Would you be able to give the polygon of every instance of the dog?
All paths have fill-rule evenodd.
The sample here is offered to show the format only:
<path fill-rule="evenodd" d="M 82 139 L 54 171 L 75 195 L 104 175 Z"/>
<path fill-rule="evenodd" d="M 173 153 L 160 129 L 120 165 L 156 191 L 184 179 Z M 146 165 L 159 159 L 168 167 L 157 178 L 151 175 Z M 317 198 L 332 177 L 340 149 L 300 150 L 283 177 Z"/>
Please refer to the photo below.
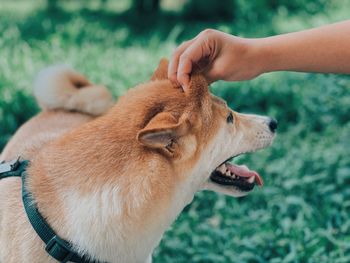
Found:
<path fill-rule="evenodd" d="M 29 160 L 27 186 L 39 211 L 56 233 L 69 242 L 76 253 L 100 262 L 136 263 L 152 262 L 152 250 L 159 244 L 163 234 L 187 204 L 191 202 L 196 192 L 203 190 L 210 190 L 236 197 L 248 194 L 256 184 L 262 185 L 262 178 L 256 172 L 229 162 L 233 157 L 267 147 L 273 142 L 277 125 L 276 121 L 268 117 L 236 113 L 228 107 L 225 101 L 211 94 L 206 80 L 201 74 L 194 74 L 191 78 L 189 88 L 186 92 L 167 79 L 168 61 L 163 58 L 149 81 L 129 90 L 113 105 L 112 97 L 105 87 L 92 84 L 87 78 L 71 69 L 63 66 L 55 66 L 42 71 L 35 82 L 34 93 L 42 111 L 22 126 L 3 150 L 0 160 L 8 161 L 18 157 Z M 44 249 L 45 245 L 34 230 L 27 218 L 21 198 L 22 184 L 20 178 L 7 178 L 0 181 L 0 263 L 31 262 L 39 263 L 56 262 Z"/>

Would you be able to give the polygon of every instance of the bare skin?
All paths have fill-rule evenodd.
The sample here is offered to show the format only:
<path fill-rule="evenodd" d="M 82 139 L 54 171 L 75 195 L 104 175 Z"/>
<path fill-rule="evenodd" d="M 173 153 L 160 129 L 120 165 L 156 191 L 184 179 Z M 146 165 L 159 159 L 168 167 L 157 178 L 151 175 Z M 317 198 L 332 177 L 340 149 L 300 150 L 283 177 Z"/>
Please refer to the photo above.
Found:
<path fill-rule="evenodd" d="M 217 80 L 235 81 L 248 80 L 252 79 L 266 72 L 279 71 L 289 71 L 308 72 L 329 73 L 350 74 L 350 20 L 345 21 L 316 28 L 303 31 L 279 35 L 263 38 L 242 38 L 215 30 L 209 29 L 203 31 L 194 38 L 181 44 L 174 52 L 171 59 L 168 71 L 168 76 L 172 81 L 179 82 L 185 90 L 188 87 L 190 75 L 193 71 L 202 71 L 209 82 L 213 82 Z"/>

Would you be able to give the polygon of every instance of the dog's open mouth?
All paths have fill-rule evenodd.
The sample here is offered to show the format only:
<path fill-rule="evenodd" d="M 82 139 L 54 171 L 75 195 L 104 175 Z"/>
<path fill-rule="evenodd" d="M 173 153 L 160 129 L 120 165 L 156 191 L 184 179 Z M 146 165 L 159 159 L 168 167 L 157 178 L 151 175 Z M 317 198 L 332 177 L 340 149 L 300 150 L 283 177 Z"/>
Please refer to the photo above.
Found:
<path fill-rule="evenodd" d="M 211 181 L 217 184 L 227 186 L 232 186 L 243 192 L 247 192 L 252 190 L 256 184 L 260 186 L 263 186 L 263 181 L 260 175 L 255 171 L 251 170 L 245 166 L 238 166 L 229 162 L 234 158 L 230 158 L 215 169 L 212 173 L 210 177 Z"/>

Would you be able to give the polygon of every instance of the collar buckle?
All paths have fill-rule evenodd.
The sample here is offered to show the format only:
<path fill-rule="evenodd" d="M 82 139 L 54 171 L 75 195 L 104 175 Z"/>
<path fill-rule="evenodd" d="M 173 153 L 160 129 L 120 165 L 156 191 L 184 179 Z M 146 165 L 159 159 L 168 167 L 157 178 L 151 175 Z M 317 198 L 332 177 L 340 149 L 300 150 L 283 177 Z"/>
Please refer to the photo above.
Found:
<path fill-rule="evenodd" d="M 9 162 L 1 162 L 0 165 L 0 174 L 4 173 L 11 172 L 17 169 L 20 163 L 20 157 L 17 157 L 19 158 L 13 160 Z"/>
<path fill-rule="evenodd" d="M 72 251 L 69 243 L 55 235 L 54 237 L 50 239 L 48 243 L 46 245 L 45 249 L 49 255 L 50 255 L 57 260 L 62 263 L 65 263 L 69 261 L 74 256 L 74 252 Z"/>

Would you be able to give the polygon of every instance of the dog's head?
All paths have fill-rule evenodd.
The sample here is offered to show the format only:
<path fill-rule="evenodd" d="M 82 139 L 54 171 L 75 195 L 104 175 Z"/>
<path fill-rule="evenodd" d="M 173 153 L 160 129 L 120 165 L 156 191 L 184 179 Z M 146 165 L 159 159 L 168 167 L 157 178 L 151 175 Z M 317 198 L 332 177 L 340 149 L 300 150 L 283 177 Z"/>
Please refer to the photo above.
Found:
<path fill-rule="evenodd" d="M 136 139 L 143 152 L 144 159 L 151 156 L 156 160 L 160 160 L 167 163 L 179 181 L 185 180 L 191 183 L 194 190 L 209 189 L 234 196 L 242 196 L 252 190 L 255 184 L 262 185 L 262 179 L 257 173 L 244 166 L 239 166 L 229 162 L 233 157 L 269 146 L 274 138 L 277 123 L 270 118 L 261 116 L 241 114 L 234 111 L 228 107 L 225 101 L 211 94 L 208 89 L 208 85 L 204 77 L 198 74 L 192 76 L 188 91 L 184 92 L 181 88 L 170 82 L 167 78 L 167 68 L 169 63 L 163 59 L 153 75 L 150 82 L 143 84 L 128 92 L 126 97 L 119 100 L 120 108 L 124 108 L 130 116 L 130 120 L 137 129 Z"/>

